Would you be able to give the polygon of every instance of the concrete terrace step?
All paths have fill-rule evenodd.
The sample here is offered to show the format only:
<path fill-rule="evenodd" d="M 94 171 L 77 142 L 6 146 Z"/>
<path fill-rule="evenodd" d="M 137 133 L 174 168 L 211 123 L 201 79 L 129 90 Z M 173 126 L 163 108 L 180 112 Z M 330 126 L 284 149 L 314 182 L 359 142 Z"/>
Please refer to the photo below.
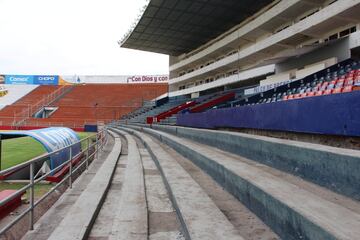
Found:
<path fill-rule="evenodd" d="M 339 193 L 360 201 L 360 151 L 333 147 L 317 144 L 254 135 L 235 132 L 214 130 L 200 129 L 181 127 L 162 126 L 153 124 L 151 128 L 173 134 L 179 137 L 187 138 L 191 140 L 218 148 L 227 152 L 233 153 L 280 170 L 290 173 Z"/>
<path fill-rule="evenodd" d="M 50 236 L 48 239 L 53 240 L 58 240 L 85 239 L 90 232 L 92 225 L 96 218 L 97 214 L 100 209 L 108 191 L 117 162 L 121 152 L 121 143 L 120 138 L 118 138 L 116 134 L 112 133 L 115 138 L 115 143 L 113 149 L 108 156 L 94 177 L 68 212 L 64 219 L 60 222 L 58 226 Z"/>
<path fill-rule="evenodd" d="M 133 137 L 126 133 L 118 130 L 114 130 L 119 134 L 125 136 L 128 144 L 128 159 L 124 177 L 124 181 L 121 192 L 121 196 L 118 204 L 118 208 L 113 210 L 116 212 L 110 236 L 107 238 L 110 240 L 121 239 L 125 240 L 129 239 L 140 240 L 148 238 L 148 218 L 144 182 L 143 168 L 140 156 L 139 150 Z"/>
<path fill-rule="evenodd" d="M 225 216 L 218 208 L 215 204 L 203 190 L 179 164 L 160 146 L 149 137 L 136 131 L 129 130 L 142 140 L 155 161 L 161 173 L 173 204 L 177 212 L 188 239 L 243 239 L 238 232 Z"/>
<path fill-rule="evenodd" d="M 145 128 L 143 131 L 156 137 L 176 150 L 184 156 L 188 158 L 204 170 L 226 189 L 235 196 L 256 214 L 284 239 L 335 239 L 350 240 L 357 239 L 360 234 L 360 207 L 359 202 L 349 199 L 318 186 L 304 181 L 288 174 L 282 173 L 265 165 L 260 164 L 227 152 L 169 134 Z M 312 189 L 319 189 L 311 192 L 305 185 L 312 185 Z M 348 205 L 331 199 L 343 199 Z M 133 129 L 142 130 L 138 126 Z M 156 150 L 155 154 L 160 151 Z"/>
<path fill-rule="evenodd" d="M 101 167 L 113 149 L 115 143 L 115 139 L 110 136 L 107 142 L 101 152 L 99 153 L 98 158 L 94 158 L 87 170 L 84 171 L 73 183 L 73 187 L 67 190 L 61 194 L 62 190 L 61 188 L 67 188 L 68 182 L 64 182 L 63 187 L 60 187 L 60 191 L 55 193 L 58 195 L 61 195 L 57 201 L 52 205 L 48 205 L 49 209 L 47 211 L 36 223 L 33 231 L 28 231 L 22 240 L 47 240 L 52 233 L 58 226 L 60 222 L 64 219 L 68 212 L 75 203 L 82 193 L 84 192 L 88 185 L 95 176 L 97 172 Z M 27 221 L 27 219 L 23 219 Z"/>

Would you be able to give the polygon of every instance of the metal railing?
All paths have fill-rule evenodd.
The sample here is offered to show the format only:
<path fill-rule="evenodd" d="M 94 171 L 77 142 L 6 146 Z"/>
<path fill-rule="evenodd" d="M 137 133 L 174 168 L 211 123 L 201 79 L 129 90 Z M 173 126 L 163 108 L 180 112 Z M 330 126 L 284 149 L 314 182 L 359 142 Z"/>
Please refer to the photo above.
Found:
<path fill-rule="evenodd" d="M 16 126 L 20 126 L 25 123 L 27 119 L 31 118 L 33 114 L 34 114 L 40 110 L 44 107 L 48 106 L 61 96 L 71 90 L 73 86 L 69 86 L 65 85 L 57 89 L 53 92 L 45 96 L 40 100 L 34 104 L 30 105 L 25 109 L 20 112 L 14 114 L 14 120 L 13 125 Z"/>
<path fill-rule="evenodd" d="M 29 207 L 0 230 L 0 235 L 4 234 L 12 227 L 29 213 L 29 230 L 33 230 L 34 226 L 34 208 L 38 205 L 59 187 L 68 180 L 69 182 L 69 188 L 72 188 L 73 176 L 79 169 L 85 165 L 86 170 L 88 169 L 89 161 L 94 158 L 98 158 L 99 151 L 102 150 L 108 139 L 108 132 L 105 128 L 96 134 L 87 137 L 75 143 L 52 152 L 41 155 L 28 161 L 4 170 L 0 171 L 0 175 L 12 174 L 29 166 L 29 184 L 21 188 L 9 196 L 2 200 L 0 200 L 0 208 L 15 198 L 20 197 L 29 189 Z M 68 172 L 60 182 L 59 182 L 46 193 L 35 201 L 35 185 L 46 179 L 49 176 L 57 172 L 67 165 L 69 166 Z M 48 160 L 50 156 L 58 154 L 64 151 L 69 151 L 69 159 L 47 173 L 35 179 L 35 164 L 42 163 Z M 73 156 L 72 148 L 78 144 L 82 145 L 84 143 L 87 145 L 79 153 Z M 76 165 L 73 165 L 73 160 L 78 158 L 83 157 Z"/>
<path fill-rule="evenodd" d="M 76 128 L 82 128 L 86 125 L 97 125 L 101 122 L 106 123 L 110 122 L 115 119 L 111 118 L 107 119 L 102 119 L 102 118 L 97 121 L 92 119 L 86 120 L 80 120 L 76 122 L 56 121 L 49 121 L 48 119 L 42 120 L 44 119 L 38 119 L 40 120 L 34 119 L 28 120 L 26 121 L 26 125 L 16 127 L 12 125 L 13 121 L 13 117 L 0 117 L 0 126 L 4 126 L 12 128 L 12 130 L 17 130 L 15 129 L 21 130 L 23 126 L 28 128 L 32 127 L 36 128 L 41 127 L 66 127 L 75 129 Z"/>

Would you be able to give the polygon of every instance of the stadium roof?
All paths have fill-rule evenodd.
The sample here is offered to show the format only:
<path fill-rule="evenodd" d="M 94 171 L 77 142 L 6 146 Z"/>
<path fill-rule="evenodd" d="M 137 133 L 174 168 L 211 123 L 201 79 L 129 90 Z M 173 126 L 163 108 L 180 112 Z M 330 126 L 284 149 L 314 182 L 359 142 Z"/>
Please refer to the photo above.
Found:
<path fill-rule="evenodd" d="M 178 55 L 189 52 L 197 48 L 235 26 L 275 0 L 177 0 L 151 0 L 136 26 L 130 34 L 120 43 L 121 47 L 167 54 L 170 55 Z"/>

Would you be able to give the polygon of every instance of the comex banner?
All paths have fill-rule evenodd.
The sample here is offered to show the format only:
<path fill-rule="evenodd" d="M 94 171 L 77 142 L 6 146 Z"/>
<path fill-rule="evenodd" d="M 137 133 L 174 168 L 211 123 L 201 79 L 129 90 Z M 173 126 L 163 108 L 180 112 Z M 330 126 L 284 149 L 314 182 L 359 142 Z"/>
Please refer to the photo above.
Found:
<path fill-rule="evenodd" d="M 58 76 L 48 75 L 34 75 L 36 76 L 30 75 L 6 75 L 5 78 L 5 84 L 13 84 L 18 85 L 23 84 L 28 85 L 26 84 L 46 85 L 58 85 L 59 81 L 59 77 Z"/>
<path fill-rule="evenodd" d="M 25 75 L 6 75 L 5 78 L 5 84 L 33 84 L 33 76 Z"/>

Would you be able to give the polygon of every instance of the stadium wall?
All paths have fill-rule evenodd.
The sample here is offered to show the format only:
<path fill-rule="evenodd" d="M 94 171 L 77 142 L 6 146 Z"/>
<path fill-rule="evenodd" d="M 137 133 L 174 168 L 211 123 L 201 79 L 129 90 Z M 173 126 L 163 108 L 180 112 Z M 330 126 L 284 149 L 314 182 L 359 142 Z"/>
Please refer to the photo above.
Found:
<path fill-rule="evenodd" d="M 279 63 L 275 65 L 276 73 L 283 72 L 293 69 L 302 67 L 306 65 L 310 65 L 316 62 L 322 61 L 331 58 L 336 57 L 337 61 L 340 62 L 345 60 L 351 58 L 350 43 L 350 37 L 338 40 L 332 44 L 327 45 L 314 51 L 300 56 L 295 58 L 289 59 L 286 61 Z M 359 34 L 351 35 L 351 38 L 360 37 Z"/>
<path fill-rule="evenodd" d="M 358 101 L 360 95 L 360 91 L 357 91 L 349 93 L 343 94 L 338 94 L 308 98 L 303 99 L 265 104 L 245 106 L 225 109 L 214 109 L 203 113 L 185 114 L 177 114 L 177 125 L 191 127 L 214 129 L 219 128 L 240 128 L 270 130 L 308 133 L 315 134 L 324 134 L 348 136 L 360 136 L 360 108 Z"/>

